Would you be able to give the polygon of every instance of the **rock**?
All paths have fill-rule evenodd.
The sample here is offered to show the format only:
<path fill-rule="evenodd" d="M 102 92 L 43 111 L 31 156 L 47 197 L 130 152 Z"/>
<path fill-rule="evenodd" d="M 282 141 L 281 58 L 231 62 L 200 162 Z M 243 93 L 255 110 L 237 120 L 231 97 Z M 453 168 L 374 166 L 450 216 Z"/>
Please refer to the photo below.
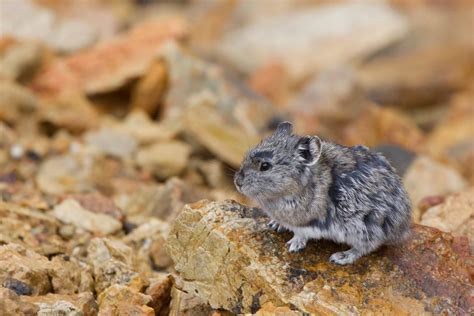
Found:
<path fill-rule="evenodd" d="M 292 310 L 290 308 L 286 307 L 276 307 L 270 302 L 268 303 L 267 303 L 253 315 L 258 316 L 269 316 L 273 315 L 284 316 L 300 316 L 304 315 L 303 313 Z"/>
<path fill-rule="evenodd" d="M 99 214 L 104 214 L 112 217 L 120 221 L 124 221 L 124 215 L 121 209 L 116 206 L 113 200 L 109 198 L 98 192 L 93 192 L 89 193 L 75 194 L 66 196 L 75 200 L 85 209 L 91 212 Z"/>
<path fill-rule="evenodd" d="M 52 268 L 49 273 L 54 293 L 67 295 L 70 294 L 75 294 L 85 292 L 92 292 L 94 289 L 94 281 L 91 274 L 90 267 L 85 263 L 71 259 L 70 257 L 65 255 L 66 256 L 55 256 L 51 261 Z"/>
<path fill-rule="evenodd" d="M 137 141 L 131 136 L 125 132 L 118 129 L 103 128 L 98 131 L 87 133 L 85 137 L 86 142 L 100 152 L 100 153 L 116 157 L 123 159 L 130 157 L 134 153 L 137 148 Z"/>
<path fill-rule="evenodd" d="M 150 285 L 147 289 L 145 293 L 152 298 L 151 302 L 147 304 L 154 309 L 156 315 L 165 315 L 169 309 L 169 305 L 171 300 L 171 296 L 172 280 L 170 275 L 163 273 L 157 278 L 151 279 Z"/>
<path fill-rule="evenodd" d="M 82 207 L 80 203 L 73 199 L 69 198 L 54 207 L 53 212 L 54 216 L 61 221 L 68 224 L 72 224 L 78 227 L 94 233 L 98 233 L 106 235 L 115 233 L 122 228 L 122 223 L 114 218 L 104 214 L 92 212 Z"/>
<path fill-rule="evenodd" d="M 23 283 L 25 287 L 28 287 L 32 295 L 40 295 L 48 293 L 53 289 L 49 275 L 52 266 L 46 257 L 42 256 L 35 252 L 24 248 L 16 244 L 8 244 L 6 245 L 0 246 L 0 268 L 0 282 L 3 283 L 8 279 L 14 279 Z"/>
<path fill-rule="evenodd" d="M 14 123 L 18 121 L 23 115 L 31 115 L 38 107 L 38 103 L 34 95 L 27 89 L 19 85 L 5 81 L 0 81 L 0 119 L 7 122 Z"/>
<path fill-rule="evenodd" d="M 52 216 L 47 215 L 35 209 L 24 207 L 11 203 L 0 202 L 0 218 L 3 218 L 0 222 L 0 244 L 15 243 L 45 256 L 64 252 L 66 247 L 61 239 L 56 233 L 59 228 L 59 222 Z"/>
<path fill-rule="evenodd" d="M 369 147 L 373 147 L 378 145 L 385 144 L 396 145 L 414 152 L 419 152 L 425 140 L 423 133 L 409 117 L 396 110 L 388 108 L 383 108 L 376 106 L 369 106 L 359 113 L 359 118 L 346 126 L 343 130 L 342 135 L 342 143 L 352 146 L 362 144 Z"/>
<path fill-rule="evenodd" d="M 150 144 L 158 142 L 168 141 L 176 137 L 181 128 L 179 122 L 174 122 L 170 121 L 157 123 L 149 118 L 147 114 L 140 110 L 134 110 L 128 115 L 120 126 L 120 129 L 126 132 L 136 139 L 139 144 Z"/>
<path fill-rule="evenodd" d="M 461 190 L 468 186 L 466 182 L 457 171 L 432 159 L 427 156 L 418 156 L 413 162 L 407 170 L 403 178 L 403 183 L 411 199 L 414 210 L 414 214 L 413 214 L 415 222 L 419 222 L 421 213 L 415 208 L 422 199 L 428 196 L 439 195 L 456 192 Z"/>
<path fill-rule="evenodd" d="M 30 72 L 38 67 L 42 61 L 43 53 L 40 47 L 40 44 L 32 42 L 13 42 L 1 51 L 0 64 L 0 78 L 15 81 L 28 76 Z"/>
<path fill-rule="evenodd" d="M 123 209 L 129 220 L 143 221 L 148 222 L 148 217 L 156 217 L 162 220 L 171 221 L 179 214 L 186 203 L 194 202 L 206 196 L 181 180 L 177 178 L 172 178 L 166 182 L 164 186 L 143 186 L 136 192 L 130 195 L 124 204 Z"/>
<path fill-rule="evenodd" d="M 93 268 L 93 272 L 95 283 L 95 291 L 99 294 L 113 284 L 122 285 L 127 285 L 139 291 L 146 287 L 148 283 L 137 271 L 137 259 L 135 254 L 132 249 L 121 241 L 104 238 L 93 238 L 90 243 L 87 250 L 88 253 L 87 258 L 89 263 Z"/>
<path fill-rule="evenodd" d="M 147 222 L 137 227 L 122 240 L 126 243 L 131 246 L 136 250 L 141 262 L 145 263 L 148 269 L 152 264 L 157 268 L 165 268 L 172 265 L 171 260 L 165 250 L 166 240 L 169 229 L 169 224 L 163 221 L 153 218 Z"/>
<path fill-rule="evenodd" d="M 80 153 L 75 154 L 66 154 L 57 156 L 53 156 L 43 161 L 36 176 L 36 182 L 39 188 L 42 192 L 55 195 L 79 192 L 95 191 L 96 187 L 105 189 L 110 183 L 110 179 L 115 171 L 115 167 L 109 165 L 107 160 L 102 158 Z"/>
<path fill-rule="evenodd" d="M 235 167 L 239 166 L 247 150 L 258 142 L 258 137 L 245 132 L 243 128 L 227 122 L 222 114 L 219 113 L 216 107 L 216 101 L 212 95 L 207 93 L 203 93 L 192 100 L 185 113 L 185 120 L 184 127 L 187 132 L 201 144 L 223 161 Z"/>
<path fill-rule="evenodd" d="M 269 62 L 281 62 L 294 80 L 300 80 L 317 70 L 362 58 L 403 37 L 409 28 L 406 21 L 395 11 L 385 4 L 349 3 L 338 3 L 301 10 L 279 15 L 265 19 L 236 30 L 225 35 L 219 47 L 219 54 L 240 70 L 249 73 Z M 368 15 L 373 18 L 367 20 Z"/>
<path fill-rule="evenodd" d="M 15 294 L 15 292 L 6 288 L 0 288 L 0 315 L 19 315 L 32 316 L 37 315 L 39 308 L 34 304 L 23 301 L 19 295 Z"/>
<path fill-rule="evenodd" d="M 473 91 L 459 94 L 454 97 L 450 103 L 448 112 L 443 119 L 429 135 L 427 141 L 427 149 L 429 153 L 437 157 L 447 159 L 453 165 L 459 168 L 472 185 L 474 182 L 474 149 L 474 126 L 472 123 L 474 119 L 474 111 L 472 105 L 474 101 L 474 89 Z"/>
<path fill-rule="evenodd" d="M 176 176 L 182 173 L 186 167 L 188 163 L 189 156 L 191 152 L 191 147 L 186 143 L 178 141 L 170 141 L 168 142 L 163 142 L 157 143 L 139 150 L 136 156 L 136 163 L 141 167 L 152 172 L 156 176 L 161 179 L 166 179 L 173 176 Z"/>
<path fill-rule="evenodd" d="M 419 48 L 407 49 L 402 54 L 391 54 L 384 58 L 378 58 L 362 66 L 358 74 L 359 81 L 370 99 L 380 104 L 410 108 L 428 106 L 446 101 L 450 95 L 463 87 L 472 77 L 472 72 L 474 68 L 474 63 L 472 59 L 473 48 L 457 44 L 447 45 L 446 40 L 441 40 L 439 45 L 425 45 Z"/>
<path fill-rule="evenodd" d="M 39 113 L 39 118 L 40 122 L 46 123 L 58 128 L 64 128 L 75 133 L 81 132 L 98 127 L 99 116 L 97 111 L 89 100 L 83 95 L 76 92 L 72 92 L 70 93 L 65 93 L 59 96 L 56 96 L 44 99 Z"/>
<path fill-rule="evenodd" d="M 36 296 L 24 297 L 21 299 L 28 303 L 33 303 L 39 307 L 38 316 L 72 315 L 77 316 L 83 315 L 86 316 L 92 316 L 97 315 L 98 307 L 93 295 L 90 291 L 82 293 L 70 295 L 50 294 L 42 296 Z"/>
<path fill-rule="evenodd" d="M 157 60 L 151 64 L 144 76 L 139 79 L 132 92 L 131 103 L 132 109 L 140 109 L 151 115 L 153 115 L 157 113 L 167 86 L 167 70 L 166 65 L 163 60 Z"/>
<path fill-rule="evenodd" d="M 13 291 L 18 295 L 31 295 L 32 293 L 32 288 L 27 284 L 23 282 L 16 279 L 7 277 L 3 282 L 2 285 L 5 288 L 9 289 Z"/>
<path fill-rule="evenodd" d="M 384 247 L 375 253 L 362 258 L 352 265 L 340 266 L 329 263 L 328 258 L 335 250 L 339 251 L 344 247 L 327 241 L 311 241 L 302 253 L 294 254 L 288 252 L 285 242 L 290 238 L 289 234 L 277 234 L 266 227 L 267 218 L 248 218 L 256 213 L 235 202 L 229 201 L 223 203 L 203 201 L 187 206 L 173 224 L 168 239 L 168 251 L 174 262 L 177 273 L 177 285 L 186 292 L 195 294 L 215 308 L 220 307 L 235 313 L 248 313 L 269 302 L 277 306 L 291 305 L 298 311 L 316 314 L 355 314 L 377 313 L 398 315 L 402 314 L 443 313 L 468 313 L 473 310 L 472 292 L 473 288 L 469 275 L 468 253 L 458 253 L 454 246 L 454 237 L 429 227 L 414 225 L 411 237 L 404 245 Z"/>
<path fill-rule="evenodd" d="M 151 296 L 140 293 L 136 290 L 126 286 L 117 284 L 114 284 L 101 293 L 98 298 L 100 308 L 99 315 L 140 315 L 154 316 L 155 314 L 154 309 L 146 305 L 152 301 Z"/>
<path fill-rule="evenodd" d="M 92 27 L 83 21 L 70 19 L 60 19 L 52 10 L 36 5 L 33 1 L 25 0 L 9 0 L 2 1 L 0 9 L 0 18 L 3 22 L 0 32 L 0 36 L 10 36 L 22 39 L 35 40 L 47 43 L 50 46 L 62 52 L 69 52 L 83 48 L 88 46 L 96 40 L 97 35 Z"/>
<path fill-rule="evenodd" d="M 455 235 L 463 235 L 469 238 L 471 245 L 471 249 L 474 249 L 474 186 L 467 189 L 449 196 L 441 203 L 430 208 L 424 213 L 421 220 L 421 224 L 437 228 L 446 232 L 451 232 Z"/>
<path fill-rule="evenodd" d="M 121 86 L 127 81 L 144 73 L 166 42 L 182 38 L 186 33 L 186 25 L 182 20 L 175 18 L 146 21 L 136 26 L 125 35 L 108 41 L 104 41 L 92 48 L 75 54 L 58 59 L 46 67 L 34 79 L 32 86 L 35 91 L 48 95 L 62 93 L 66 91 L 77 90 L 90 94 L 94 94 L 111 91 Z"/>
<path fill-rule="evenodd" d="M 198 296 L 191 293 L 187 293 L 178 289 L 173 287 L 171 291 L 171 296 L 172 298 L 170 306 L 170 310 L 169 315 L 175 315 L 192 316 L 196 315 L 200 316 L 209 315 L 213 315 L 213 310 L 211 306 L 206 302 Z"/>
<path fill-rule="evenodd" d="M 265 65 L 255 70 L 250 76 L 248 80 L 249 86 L 258 93 L 267 98 L 281 109 L 285 109 L 291 94 L 292 83 L 287 72 L 282 64 L 278 63 L 274 63 Z"/>

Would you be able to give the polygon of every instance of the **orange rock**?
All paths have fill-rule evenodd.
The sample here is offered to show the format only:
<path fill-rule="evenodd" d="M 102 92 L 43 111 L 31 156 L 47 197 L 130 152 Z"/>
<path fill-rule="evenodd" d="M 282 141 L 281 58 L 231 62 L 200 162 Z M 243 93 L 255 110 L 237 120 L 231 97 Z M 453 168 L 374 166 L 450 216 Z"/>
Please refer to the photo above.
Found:
<path fill-rule="evenodd" d="M 176 18 L 172 18 L 164 20 L 152 20 L 140 24 L 123 36 L 116 39 L 103 42 L 88 50 L 66 57 L 57 59 L 44 68 L 34 79 L 31 86 L 38 93 L 49 95 L 65 91 L 78 89 L 90 94 L 109 91 L 121 86 L 129 79 L 138 76 L 144 72 L 166 42 L 183 38 L 186 34 L 186 25 L 183 20 Z"/>

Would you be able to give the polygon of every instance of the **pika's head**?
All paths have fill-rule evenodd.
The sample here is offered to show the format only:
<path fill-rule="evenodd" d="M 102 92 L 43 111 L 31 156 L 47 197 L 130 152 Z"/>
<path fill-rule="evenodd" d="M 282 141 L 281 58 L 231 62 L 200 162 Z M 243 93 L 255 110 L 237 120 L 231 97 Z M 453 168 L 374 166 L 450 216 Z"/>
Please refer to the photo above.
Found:
<path fill-rule="evenodd" d="M 311 177 L 311 167 L 317 163 L 321 153 L 321 142 L 319 138 L 315 136 L 297 136 L 292 133 L 293 128 L 291 123 L 287 122 L 282 122 L 277 128 L 274 133 L 248 152 L 245 157 L 239 170 L 235 175 L 234 182 L 236 187 L 239 192 L 254 200 L 263 202 L 276 198 L 297 193 L 303 189 L 308 183 Z"/>

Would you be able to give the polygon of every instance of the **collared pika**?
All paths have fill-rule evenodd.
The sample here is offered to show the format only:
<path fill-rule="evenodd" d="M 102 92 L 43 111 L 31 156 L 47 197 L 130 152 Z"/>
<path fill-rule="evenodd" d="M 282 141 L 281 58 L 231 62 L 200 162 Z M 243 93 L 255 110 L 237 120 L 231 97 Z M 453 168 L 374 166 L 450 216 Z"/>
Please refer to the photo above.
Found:
<path fill-rule="evenodd" d="M 270 227 L 278 231 L 286 229 L 291 231 L 295 234 L 288 244 L 290 253 L 304 249 L 309 239 L 327 239 L 350 245 L 350 250 L 335 253 L 330 256 L 330 261 L 339 264 L 350 264 L 362 256 L 375 250 L 384 244 L 398 243 L 408 237 L 411 218 L 411 208 L 409 198 L 392 166 L 381 154 L 373 152 L 364 146 L 346 147 L 321 140 L 315 136 L 300 136 L 292 134 L 292 123 L 284 122 L 279 125 L 274 133 L 248 152 L 233 180 L 239 192 L 256 201 L 271 220 Z"/>

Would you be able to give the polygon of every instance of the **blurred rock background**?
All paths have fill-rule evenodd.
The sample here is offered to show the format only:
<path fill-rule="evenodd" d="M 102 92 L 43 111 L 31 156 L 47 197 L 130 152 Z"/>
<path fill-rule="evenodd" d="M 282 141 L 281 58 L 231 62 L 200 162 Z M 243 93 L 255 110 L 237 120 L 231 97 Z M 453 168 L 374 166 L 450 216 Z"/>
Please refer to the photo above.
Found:
<path fill-rule="evenodd" d="M 81 311 L 85 315 L 185 315 L 231 313 L 212 309 L 198 294 L 181 292 L 169 274 L 176 268 L 165 250 L 168 231 L 185 204 L 205 198 L 219 201 L 230 199 L 252 205 L 235 191 L 231 179 L 246 150 L 284 119 L 294 121 L 298 133 L 312 134 L 347 145 L 364 144 L 385 154 L 396 167 L 408 191 L 414 207 L 413 221 L 467 238 L 474 249 L 474 1 L 396 0 L 385 1 L 265 0 L 256 1 L 218 0 L 159 1 L 147 0 L 0 0 L 0 283 L 0 314 L 7 315 Z M 266 306 L 259 315 L 293 312 Z"/>

